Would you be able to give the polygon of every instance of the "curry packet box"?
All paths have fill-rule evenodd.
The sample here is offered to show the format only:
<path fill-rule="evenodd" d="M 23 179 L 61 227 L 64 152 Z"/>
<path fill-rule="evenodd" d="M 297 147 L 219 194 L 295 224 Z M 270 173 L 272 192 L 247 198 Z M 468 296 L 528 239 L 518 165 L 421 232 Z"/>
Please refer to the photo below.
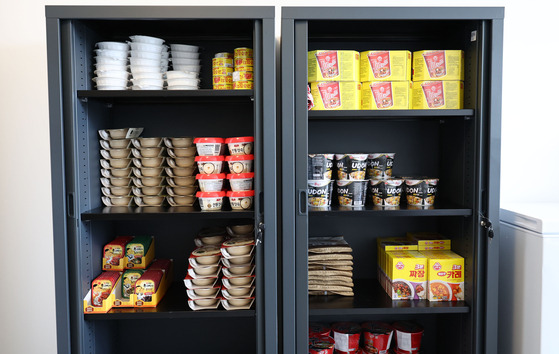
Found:
<path fill-rule="evenodd" d="M 427 259 L 428 300 L 433 301 L 464 301 L 464 258 L 457 254 L 449 250 L 420 251 Z"/>
<path fill-rule="evenodd" d="M 359 52 L 350 50 L 316 50 L 308 52 L 308 82 L 331 81 L 360 81 L 360 56 Z"/>

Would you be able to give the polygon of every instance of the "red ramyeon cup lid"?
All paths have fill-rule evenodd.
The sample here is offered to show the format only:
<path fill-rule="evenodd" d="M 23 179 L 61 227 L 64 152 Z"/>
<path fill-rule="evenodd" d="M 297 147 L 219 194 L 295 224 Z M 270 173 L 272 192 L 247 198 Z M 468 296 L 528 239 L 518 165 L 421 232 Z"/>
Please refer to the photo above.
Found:
<path fill-rule="evenodd" d="M 254 142 L 254 137 L 250 136 L 245 136 L 247 137 L 235 137 L 227 138 L 225 139 L 225 143 L 229 144 L 230 143 L 239 143 Z"/>
<path fill-rule="evenodd" d="M 197 181 L 199 179 L 225 179 L 225 174 L 223 173 L 219 173 L 221 174 L 197 174 L 196 177 Z"/>
<path fill-rule="evenodd" d="M 196 193 L 196 197 L 201 198 L 214 198 L 225 197 L 225 192 L 223 191 L 219 191 L 221 192 L 198 192 Z"/>
<path fill-rule="evenodd" d="M 243 179 L 254 178 L 254 173 L 252 172 L 248 173 L 232 174 L 227 174 L 227 179 Z"/>
<path fill-rule="evenodd" d="M 240 155 L 226 156 L 225 159 L 227 161 L 241 161 L 250 160 L 254 160 L 254 155 L 250 154 L 252 155 Z"/>
<path fill-rule="evenodd" d="M 220 155 L 221 156 L 196 156 L 195 159 L 196 162 L 203 161 L 224 161 L 225 159 L 225 157 Z"/>
<path fill-rule="evenodd" d="M 254 196 L 254 190 L 249 190 L 251 191 L 228 191 L 227 193 L 227 197 L 231 197 L 235 198 L 242 197 L 249 197 Z"/>
<path fill-rule="evenodd" d="M 193 142 L 196 144 L 199 143 L 224 143 L 224 139 L 223 138 L 213 137 L 201 137 L 199 138 L 195 138 Z"/>

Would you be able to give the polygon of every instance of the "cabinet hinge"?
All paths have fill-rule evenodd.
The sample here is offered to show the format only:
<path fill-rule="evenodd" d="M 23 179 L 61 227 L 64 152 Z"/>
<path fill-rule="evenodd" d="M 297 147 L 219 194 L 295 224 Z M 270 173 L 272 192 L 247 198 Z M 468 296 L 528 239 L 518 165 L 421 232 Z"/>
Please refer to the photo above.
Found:
<path fill-rule="evenodd" d="M 263 234 L 265 229 L 265 224 L 262 222 L 260 222 L 257 227 L 256 240 L 255 244 L 256 246 L 261 243 L 262 243 Z"/>
<path fill-rule="evenodd" d="M 480 215 L 481 220 L 480 221 L 480 226 L 483 227 L 487 234 L 487 237 L 491 239 L 494 237 L 494 232 L 491 220 L 486 217 L 482 215 Z"/>

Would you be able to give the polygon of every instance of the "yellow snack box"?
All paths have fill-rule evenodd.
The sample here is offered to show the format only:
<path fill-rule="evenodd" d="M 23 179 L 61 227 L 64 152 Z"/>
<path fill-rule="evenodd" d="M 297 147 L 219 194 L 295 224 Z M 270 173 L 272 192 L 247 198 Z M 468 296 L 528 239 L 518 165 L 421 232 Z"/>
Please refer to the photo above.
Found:
<path fill-rule="evenodd" d="M 359 52 L 347 50 L 317 50 L 308 52 L 308 82 L 331 81 L 360 81 L 360 65 L 359 61 L 360 57 Z"/>
<path fill-rule="evenodd" d="M 433 301 L 464 301 L 464 258 L 449 250 L 442 251 L 420 251 L 420 253 L 427 257 L 427 266 L 428 272 L 427 276 L 428 300 Z"/>
<path fill-rule="evenodd" d="M 394 300 L 401 300 L 422 299 L 426 299 L 427 263 L 427 259 L 424 255 L 417 251 L 397 251 L 395 252 L 390 251 L 386 252 L 388 271 L 387 276 L 389 280 L 388 283 L 387 294 Z"/>
<path fill-rule="evenodd" d="M 361 82 L 341 82 L 334 81 L 330 82 L 311 82 L 311 93 L 313 97 L 315 105 L 311 110 L 359 110 L 361 107 Z"/>
<path fill-rule="evenodd" d="M 463 109 L 463 95 L 464 85 L 462 81 L 418 81 L 412 83 L 411 104 L 411 109 Z"/>
<path fill-rule="evenodd" d="M 360 53 L 360 77 L 362 82 L 371 81 L 411 81 L 411 67 L 412 63 L 411 58 L 411 52 L 403 50 L 389 51 L 372 51 L 365 51 Z"/>
<path fill-rule="evenodd" d="M 426 250 L 451 250 L 451 240 L 445 237 L 441 234 L 434 232 L 417 232 L 413 233 L 409 231 L 406 235 L 408 239 L 417 244 L 419 251 Z"/>
<path fill-rule="evenodd" d="M 413 52 L 413 81 L 441 80 L 462 81 L 464 80 L 464 52 L 461 50 L 425 50 Z"/>
<path fill-rule="evenodd" d="M 374 81 L 372 82 L 364 82 L 362 85 L 362 104 L 361 109 L 365 110 L 392 109 L 409 109 L 409 97 L 412 85 L 410 81 Z"/>

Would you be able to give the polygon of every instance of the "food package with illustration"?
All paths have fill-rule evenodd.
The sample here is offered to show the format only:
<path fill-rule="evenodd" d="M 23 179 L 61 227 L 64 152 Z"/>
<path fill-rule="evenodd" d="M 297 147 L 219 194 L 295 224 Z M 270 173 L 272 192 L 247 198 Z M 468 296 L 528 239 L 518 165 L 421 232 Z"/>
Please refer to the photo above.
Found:
<path fill-rule="evenodd" d="M 366 110 L 389 109 L 410 109 L 410 100 L 409 98 L 412 86 L 410 81 L 371 81 L 362 83 L 362 104 L 361 109 Z"/>
<path fill-rule="evenodd" d="M 386 238 L 377 238 L 377 272 L 378 279 L 384 289 L 388 292 L 388 284 L 389 282 L 387 274 L 388 273 L 387 252 L 404 251 L 413 251 L 417 250 L 417 245 L 411 241 L 404 237 L 388 237 Z"/>
<path fill-rule="evenodd" d="M 412 85 L 411 100 L 412 98 L 411 107 L 413 109 L 463 109 L 463 97 L 464 85 L 462 81 L 414 81 Z"/>
<path fill-rule="evenodd" d="M 451 240 L 441 234 L 434 232 L 407 232 L 406 237 L 412 242 L 416 243 L 419 251 L 426 250 L 451 250 Z"/>
<path fill-rule="evenodd" d="M 134 236 L 119 236 L 112 241 L 107 244 L 103 247 L 103 253 L 102 270 L 118 271 L 122 271 L 125 269 L 126 253 L 126 246 L 129 242 L 133 240 Z"/>
<path fill-rule="evenodd" d="M 417 51 L 413 53 L 413 81 L 428 81 L 437 80 L 460 81 L 464 81 L 464 52 L 461 50 L 426 50 L 422 51 Z"/>
<path fill-rule="evenodd" d="M 331 81 L 349 81 L 360 82 L 360 56 L 359 52 L 350 50 L 316 50 L 308 52 L 308 82 Z"/>
<path fill-rule="evenodd" d="M 311 82 L 311 92 L 315 105 L 311 110 L 357 110 L 361 109 L 361 82 L 343 82 L 333 81 L 331 82 Z"/>
<path fill-rule="evenodd" d="M 427 275 L 427 259 L 424 255 L 417 251 L 388 251 L 386 254 L 386 275 L 388 279 L 385 290 L 390 297 L 394 300 L 401 300 L 422 299 L 426 299 Z"/>
<path fill-rule="evenodd" d="M 433 301 L 464 301 L 464 258 L 449 250 L 442 250 L 426 251 L 420 251 L 427 259 L 427 276 L 428 300 Z"/>
<path fill-rule="evenodd" d="M 405 50 L 385 51 L 365 51 L 360 53 L 360 78 L 362 82 L 373 81 L 411 81 L 411 68 L 412 64 L 410 52 Z"/>

